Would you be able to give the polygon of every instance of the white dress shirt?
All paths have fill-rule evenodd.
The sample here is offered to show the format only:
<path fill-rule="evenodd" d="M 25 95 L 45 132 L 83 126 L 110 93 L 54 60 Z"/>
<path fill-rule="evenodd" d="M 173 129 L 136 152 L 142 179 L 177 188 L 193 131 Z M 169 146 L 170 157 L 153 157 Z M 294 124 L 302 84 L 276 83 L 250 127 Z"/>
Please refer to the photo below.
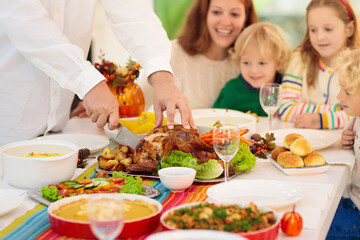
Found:
<path fill-rule="evenodd" d="M 105 78 L 85 59 L 89 49 L 92 33 L 92 28 L 96 4 L 96 0 L 0 0 L 0 112 L 0 145 L 19 140 L 30 139 L 50 131 L 59 131 L 65 126 L 69 117 L 70 108 L 74 93 L 82 99 L 89 90 Z M 107 14 L 109 22 L 116 36 L 124 47 L 139 61 L 143 68 L 146 77 L 152 73 L 160 70 L 171 71 L 170 62 L 170 44 L 161 23 L 153 11 L 150 0 L 101 0 L 100 2 Z"/>

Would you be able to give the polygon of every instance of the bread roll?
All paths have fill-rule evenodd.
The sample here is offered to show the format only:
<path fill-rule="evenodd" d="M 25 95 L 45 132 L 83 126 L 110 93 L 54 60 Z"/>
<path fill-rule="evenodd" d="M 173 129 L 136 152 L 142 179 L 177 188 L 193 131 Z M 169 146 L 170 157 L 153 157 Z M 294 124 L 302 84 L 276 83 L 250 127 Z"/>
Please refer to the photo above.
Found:
<path fill-rule="evenodd" d="M 289 150 L 282 146 L 279 147 L 276 147 L 271 153 L 271 158 L 275 160 L 276 162 L 277 160 L 278 155 L 282 152 L 288 151 Z"/>
<path fill-rule="evenodd" d="M 302 157 L 306 156 L 312 152 L 312 149 L 308 141 L 304 138 L 297 138 L 290 146 L 290 152 L 294 154 Z"/>
<path fill-rule="evenodd" d="M 314 151 L 304 158 L 304 163 L 305 167 L 320 166 L 327 164 L 323 156 L 320 154 Z"/>
<path fill-rule="evenodd" d="M 303 136 L 299 134 L 295 133 L 291 133 L 291 134 L 286 135 L 284 139 L 284 146 L 285 148 L 290 149 L 291 144 L 296 140 L 300 138 L 303 138 Z"/>
<path fill-rule="evenodd" d="M 278 163 L 285 168 L 295 168 L 304 167 L 304 162 L 301 157 L 298 156 L 291 153 L 292 152 L 286 151 L 288 152 L 283 152 L 278 155 L 277 160 Z"/>

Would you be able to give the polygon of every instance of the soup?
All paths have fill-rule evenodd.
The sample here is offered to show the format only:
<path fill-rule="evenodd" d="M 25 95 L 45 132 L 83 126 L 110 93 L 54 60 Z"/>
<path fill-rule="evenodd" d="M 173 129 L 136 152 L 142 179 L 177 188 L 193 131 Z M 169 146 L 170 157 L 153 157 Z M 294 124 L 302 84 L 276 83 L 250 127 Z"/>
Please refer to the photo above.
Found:
<path fill-rule="evenodd" d="M 87 207 L 88 203 L 88 199 L 82 199 L 65 204 L 59 207 L 59 209 L 53 211 L 53 214 L 66 219 L 85 222 L 89 222 L 88 215 Z M 154 204 L 150 204 L 138 199 L 134 200 L 124 199 L 125 207 L 125 221 L 128 221 L 136 219 L 140 219 L 151 215 L 157 212 L 157 208 Z"/>
<path fill-rule="evenodd" d="M 43 157 L 54 157 L 63 155 L 64 154 L 54 153 L 36 153 L 32 152 L 30 153 L 29 153 L 25 156 L 24 157 L 42 158 Z"/>

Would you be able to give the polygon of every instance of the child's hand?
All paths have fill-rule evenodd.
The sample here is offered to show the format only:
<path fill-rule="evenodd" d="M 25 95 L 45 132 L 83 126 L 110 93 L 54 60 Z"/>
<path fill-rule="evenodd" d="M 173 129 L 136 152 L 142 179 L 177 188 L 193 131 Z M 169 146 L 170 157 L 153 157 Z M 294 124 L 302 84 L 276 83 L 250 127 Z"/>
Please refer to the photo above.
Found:
<path fill-rule="evenodd" d="M 355 122 L 355 118 L 351 123 L 348 128 L 343 131 L 342 136 L 340 142 L 342 146 L 343 149 L 353 149 L 354 140 L 356 135 L 356 133 L 352 130 Z"/>
<path fill-rule="evenodd" d="M 301 128 L 316 129 L 320 129 L 320 118 L 319 114 L 311 113 L 304 113 L 296 116 L 295 119 L 294 124 L 296 128 Z"/>

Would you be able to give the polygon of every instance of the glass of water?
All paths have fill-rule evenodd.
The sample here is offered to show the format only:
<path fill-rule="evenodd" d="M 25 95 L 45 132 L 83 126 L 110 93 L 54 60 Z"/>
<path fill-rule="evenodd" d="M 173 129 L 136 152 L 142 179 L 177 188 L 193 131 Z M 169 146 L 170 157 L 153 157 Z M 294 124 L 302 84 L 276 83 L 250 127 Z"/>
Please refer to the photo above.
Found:
<path fill-rule="evenodd" d="M 281 99 L 281 95 L 282 89 L 280 84 L 274 83 L 268 83 L 266 84 L 262 84 L 260 88 L 260 102 L 263 109 L 267 114 L 268 115 L 269 127 L 270 131 L 272 128 L 272 118 L 273 114 L 277 111 L 280 105 Z"/>
<path fill-rule="evenodd" d="M 115 196 L 111 194 L 113 196 L 104 196 L 103 194 L 96 196 L 98 194 L 95 194 L 89 198 L 88 209 L 88 213 L 90 224 L 91 229 L 95 236 L 101 240 L 111 240 L 116 239 L 121 232 L 123 228 L 124 222 L 124 210 L 125 206 L 122 198 Z"/>

